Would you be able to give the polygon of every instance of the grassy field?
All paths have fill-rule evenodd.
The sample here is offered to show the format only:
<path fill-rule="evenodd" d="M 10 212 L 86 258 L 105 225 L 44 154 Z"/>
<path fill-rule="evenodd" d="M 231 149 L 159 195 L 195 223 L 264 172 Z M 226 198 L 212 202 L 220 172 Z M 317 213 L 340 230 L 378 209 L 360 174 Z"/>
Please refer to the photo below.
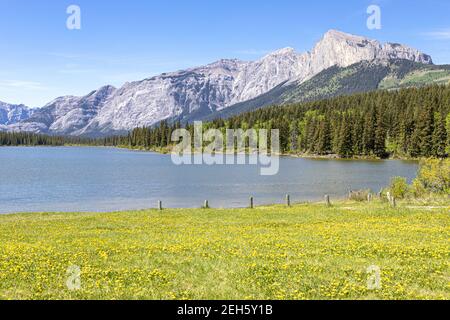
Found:
<path fill-rule="evenodd" d="M 343 202 L 328 209 L 322 204 L 297 205 L 292 208 L 278 207 L 262 207 L 251 210 L 183 210 L 143 211 L 101 214 L 24 214 L 0 216 L 0 299 L 450 299 L 449 245 L 450 235 L 450 206 L 437 208 L 401 205 L 395 210 L 380 202 L 370 204 Z M 368 281 L 375 275 L 367 272 L 370 266 L 380 267 L 381 289 L 368 289 Z M 66 282 L 75 283 L 71 266 L 79 266 L 81 273 L 80 290 L 70 291 Z"/>

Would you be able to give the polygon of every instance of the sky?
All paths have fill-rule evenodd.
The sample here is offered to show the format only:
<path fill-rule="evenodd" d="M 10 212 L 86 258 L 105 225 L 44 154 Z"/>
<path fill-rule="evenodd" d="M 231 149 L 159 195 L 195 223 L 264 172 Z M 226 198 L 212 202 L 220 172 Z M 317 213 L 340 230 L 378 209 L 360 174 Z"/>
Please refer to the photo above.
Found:
<path fill-rule="evenodd" d="M 411 46 L 431 55 L 436 64 L 450 64 L 450 0 L 348 0 L 344 1 L 326 0 L 305 1 L 300 0 L 81 0 L 0 0 L 0 101 L 40 108 L 58 96 L 69 95 L 84 95 L 108 83 L 120 88 L 125 82 L 141 80 L 165 72 L 169 72 L 210 63 L 222 58 L 238 58 L 244 60 L 256 60 L 270 52 L 285 47 L 292 47 L 300 52 L 309 51 L 327 30 L 333 29 L 377 39 L 383 42 L 396 42 Z M 378 5 L 381 10 L 381 30 L 370 30 L 367 26 L 367 8 L 371 5 Z M 81 29 L 71 30 L 67 28 L 67 8 L 71 5 L 77 5 L 80 9 Z"/>

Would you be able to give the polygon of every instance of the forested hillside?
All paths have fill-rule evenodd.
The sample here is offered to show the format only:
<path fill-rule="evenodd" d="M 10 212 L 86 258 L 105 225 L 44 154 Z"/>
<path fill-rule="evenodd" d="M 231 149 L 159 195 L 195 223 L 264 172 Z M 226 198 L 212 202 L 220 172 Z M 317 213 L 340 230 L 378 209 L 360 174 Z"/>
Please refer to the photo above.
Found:
<path fill-rule="evenodd" d="M 444 85 L 450 83 L 450 65 L 427 65 L 405 60 L 391 60 L 389 61 L 363 61 L 347 67 L 334 66 L 321 72 L 306 82 L 299 83 L 295 82 L 282 84 L 270 91 L 254 99 L 237 104 L 207 117 L 206 120 L 212 120 L 219 117 L 226 118 L 273 105 L 284 105 L 329 99 L 340 96 L 375 91 L 379 89 L 395 90 L 412 87 L 422 87 L 437 84 Z"/>
<path fill-rule="evenodd" d="M 450 152 L 450 87 L 436 85 L 424 88 L 413 88 L 394 91 L 380 91 L 341 97 L 315 102 L 271 107 L 247 113 L 227 119 L 217 119 L 204 124 L 205 129 L 215 128 L 220 129 L 225 133 L 225 129 L 280 129 L 281 151 L 287 154 L 334 155 L 346 158 L 355 157 L 377 157 L 384 158 L 389 156 L 414 158 L 423 157 L 447 157 Z M 180 123 L 170 124 L 164 120 L 159 126 L 150 128 L 137 128 L 125 136 L 117 136 L 101 139 L 88 139 L 72 137 L 59 137 L 38 135 L 29 133 L 0 133 L 0 146 L 33 145 L 31 146 L 75 144 L 111 146 L 121 146 L 133 148 L 158 149 L 170 147 L 172 131 L 181 127 Z M 193 133 L 193 124 L 185 127 Z"/>
<path fill-rule="evenodd" d="M 424 88 L 413 88 L 394 91 L 380 91 L 341 97 L 315 102 L 266 108 L 227 119 L 217 119 L 206 124 L 204 128 L 217 128 L 223 130 L 230 128 L 280 129 L 282 152 L 292 154 L 337 155 L 344 157 L 366 156 L 383 158 L 388 156 L 407 157 L 446 157 L 450 150 L 450 87 L 436 85 Z M 180 126 L 179 123 L 170 125 L 163 121 L 157 128 L 139 128 L 115 142 L 132 147 L 157 148 L 170 146 L 171 131 Z M 188 130 L 194 131 L 192 125 L 187 125 Z"/>
<path fill-rule="evenodd" d="M 0 146 L 53 146 L 76 145 L 103 145 L 105 141 L 99 140 L 75 137 L 51 136 L 31 133 L 19 132 L 10 133 L 4 132 L 0 132 Z"/>

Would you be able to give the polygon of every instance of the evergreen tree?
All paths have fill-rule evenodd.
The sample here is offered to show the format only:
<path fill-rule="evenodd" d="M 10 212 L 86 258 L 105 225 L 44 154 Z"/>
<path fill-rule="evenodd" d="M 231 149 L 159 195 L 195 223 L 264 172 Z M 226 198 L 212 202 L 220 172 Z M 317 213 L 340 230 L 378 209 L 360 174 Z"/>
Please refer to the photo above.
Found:
<path fill-rule="evenodd" d="M 386 146 L 387 132 L 385 128 L 383 114 L 380 112 L 377 116 L 377 120 L 375 132 L 374 147 L 374 154 L 378 157 L 382 158 L 386 157 Z"/>
<path fill-rule="evenodd" d="M 366 113 L 365 117 L 363 133 L 362 139 L 363 149 L 364 154 L 369 155 L 373 154 L 373 152 L 375 148 L 375 117 L 376 119 L 374 107 L 373 109 L 372 107 L 369 112 Z"/>
<path fill-rule="evenodd" d="M 320 155 L 324 155 L 330 153 L 331 151 L 331 139 L 330 124 L 328 118 L 324 117 L 326 118 L 320 123 L 319 134 L 316 152 Z"/>
<path fill-rule="evenodd" d="M 450 152 L 450 86 L 433 85 L 429 87 L 404 89 L 396 91 L 379 91 L 291 105 L 264 108 L 225 119 L 218 119 L 205 123 L 205 129 L 218 129 L 225 134 L 225 129 L 279 129 L 282 151 L 292 153 L 338 154 L 344 157 L 350 157 L 354 155 L 362 155 L 383 157 L 388 156 L 388 152 L 409 155 L 415 157 L 447 156 Z M 31 145 L 29 146 L 77 144 L 134 147 L 149 149 L 164 148 L 172 144 L 171 137 L 173 131 L 184 126 L 193 137 L 194 125 L 177 122 L 162 121 L 158 124 L 150 127 L 134 129 L 124 136 L 112 136 L 99 139 L 47 136 L 28 133 L 10 133 L 0 132 L 0 146 Z"/>
<path fill-rule="evenodd" d="M 438 121 L 436 123 L 435 128 L 433 134 L 433 149 L 432 154 L 436 157 L 442 158 L 446 156 L 446 152 L 447 134 L 444 121 L 439 115 Z"/>
<path fill-rule="evenodd" d="M 421 114 L 418 123 L 420 142 L 420 156 L 428 156 L 433 154 L 433 143 L 434 121 L 434 113 L 433 109 L 429 103 Z"/>
<path fill-rule="evenodd" d="M 351 123 L 348 116 L 344 116 L 343 119 L 344 119 L 341 124 L 340 137 L 339 147 L 338 154 L 342 157 L 343 157 L 347 158 L 352 156 L 353 154 L 352 139 L 352 130 Z"/>

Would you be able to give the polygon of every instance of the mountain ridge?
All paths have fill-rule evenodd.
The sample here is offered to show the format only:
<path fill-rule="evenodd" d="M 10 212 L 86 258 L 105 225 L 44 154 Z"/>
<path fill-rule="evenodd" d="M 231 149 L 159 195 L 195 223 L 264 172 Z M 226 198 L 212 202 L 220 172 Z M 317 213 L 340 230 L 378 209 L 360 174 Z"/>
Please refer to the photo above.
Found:
<path fill-rule="evenodd" d="M 237 104 L 252 100 L 286 83 L 304 83 L 321 72 L 335 66 L 344 67 L 363 61 L 398 59 L 404 59 L 423 64 L 433 65 L 432 57 L 409 47 L 393 43 L 383 44 L 377 41 L 345 33 L 335 30 L 329 30 L 310 52 L 298 53 L 292 48 L 288 47 L 273 52 L 256 61 L 247 62 L 236 59 L 223 59 L 204 66 L 163 74 L 138 81 L 127 83 L 120 88 L 105 86 L 83 97 L 60 97 L 34 112 L 29 118 L 6 126 L 7 131 L 28 131 L 40 133 L 97 136 L 126 132 L 136 127 L 151 126 L 163 120 L 193 118 L 193 114 L 201 117 L 219 112 Z"/>
<path fill-rule="evenodd" d="M 379 90 L 396 90 L 411 87 L 419 87 L 434 84 L 450 84 L 450 65 L 425 65 L 405 60 L 391 60 L 387 61 L 363 61 L 345 68 L 334 66 L 321 72 L 306 82 L 283 83 L 266 93 L 251 100 L 239 103 L 219 112 L 204 117 L 199 120 L 208 121 L 217 118 L 225 119 L 242 113 L 249 112 L 272 105 L 284 105 L 323 100 L 343 95 L 348 95 Z"/>
<path fill-rule="evenodd" d="M 30 117 L 34 110 L 22 104 L 11 104 L 0 101 L 0 126 L 5 125 L 11 125 L 21 121 L 25 120 Z"/>

